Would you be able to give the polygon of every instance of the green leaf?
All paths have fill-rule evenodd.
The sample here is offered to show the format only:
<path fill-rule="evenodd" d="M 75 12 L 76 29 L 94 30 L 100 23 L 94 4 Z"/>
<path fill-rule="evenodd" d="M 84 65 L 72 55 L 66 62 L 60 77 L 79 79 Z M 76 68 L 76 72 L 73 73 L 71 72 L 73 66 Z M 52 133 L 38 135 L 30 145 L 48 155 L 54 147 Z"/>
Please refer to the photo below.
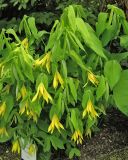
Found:
<path fill-rule="evenodd" d="M 96 24 L 96 33 L 98 37 L 103 33 L 106 27 L 106 22 L 108 17 L 108 13 L 100 12 L 98 16 L 98 22 Z"/>
<path fill-rule="evenodd" d="M 127 49 L 128 47 L 128 35 L 124 35 L 120 37 L 120 43 L 121 47 L 122 47 Z"/>
<path fill-rule="evenodd" d="M 69 158 L 72 159 L 75 155 L 80 157 L 81 154 L 79 149 L 75 148 L 72 148 L 69 153 Z"/>
<path fill-rule="evenodd" d="M 113 39 L 118 35 L 120 28 L 120 24 L 117 19 L 117 18 L 115 13 L 112 20 L 112 24 L 108 25 L 107 25 L 106 29 L 103 34 L 102 36 L 102 40 L 101 38 L 103 46 L 105 46 Z"/>
<path fill-rule="evenodd" d="M 128 57 L 128 52 L 124 52 L 122 53 L 112 53 L 111 52 L 110 59 L 117 60 L 119 62 L 120 62 Z"/>
<path fill-rule="evenodd" d="M 107 7 L 107 8 L 112 10 L 118 15 L 125 19 L 125 14 L 123 10 L 113 5 L 108 4 Z"/>
<path fill-rule="evenodd" d="M 35 18 L 33 17 L 29 17 L 28 20 L 28 24 L 31 31 L 34 36 L 34 38 L 38 39 L 36 38 L 38 38 L 37 33 L 38 31 L 35 24 Z"/>
<path fill-rule="evenodd" d="M 71 37 L 72 37 L 79 47 L 81 49 L 84 51 L 85 51 L 85 50 L 82 44 L 78 38 L 74 33 L 70 32 L 69 33 Z"/>
<path fill-rule="evenodd" d="M 44 144 L 43 148 L 44 152 L 49 152 L 51 148 L 50 138 L 48 137 L 44 139 Z"/>
<path fill-rule="evenodd" d="M 83 39 L 86 45 L 90 47 L 96 54 L 97 52 L 97 56 L 98 55 L 106 59 L 107 59 L 103 51 L 103 49 L 102 45 L 100 41 L 96 36 L 94 31 L 89 24 L 85 23 L 81 18 L 76 18 L 76 22 L 79 33 L 80 32 Z"/>
<path fill-rule="evenodd" d="M 50 139 L 53 147 L 57 150 L 57 148 L 62 149 L 64 149 L 64 145 L 62 139 L 59 138 L 55 136 L 51 136 Z"/>
<path fill-rule="evenodd" d="M 68 8 L 68 16 L 69 24 L 73 31 L 75 31 L 76 27 L 75 23 L 76 23 L 75 19 L 76 21 L 75 16 L 75 12 L 73 6 L 70 5 Z"/>
<path fill-rule="evenodd" d="M 77 109 L 72 109 L 71 112 L 71 121 L 75 129 L 75 130 L 79 129 L 78 117 L 79 117 L 79 110 Z"/>
<path fill-rule="evenodd" d="M 101 76 L 100 79 L 98 87 L 96 91 L 96 97 L 97 101 L 102 97 L 105 92 L 106 88 L 106 85 L 104 76 Z"/>
<path fill-rule="evenodd" d="M 122 20 L 122 24 L 123 28 L 125 34 L 128 35 L 128 24 L 127 20 L 123 19 L 125 20 Z"/>
<path fill-rule="evenodd" d="M 70 89 L 72 95 L 75 101 L 77 102 L 77 91 L 74 83 L 73 78 L 68 78 L 68 82 Z"/>
<path fill-rule="evenodd" d="M 71 50 L 70 52 L 70 56 L 82 69 L 86 70 L 86 67 L 83 61 L 82 60 L 81 56 L 77 54 L 74 50 Z"/>
<path fill-rule="evenodd" d="M 84 91 L 84 93 L 82 99 L 82 106 L 84 109 L 87 105 L 87 103 L 91 95 L 91 90 L 85 88 Z"/>
<path fill-rule="evenodd" d="M 113 88 L 119 80 L 120 78 L 121 70 L 122 70 L 120 65 L 116 60 L 113 60 L 106 62 L 104 69 L 104 73 L 108 81 L 110 88 L 113 89 Z"/>
<path fill-rule="evenodd" d="M 120 79 L 116 85 L 113 90 L 113 94 L 115 102 L 119 110 L 124 113 L 124 114 L 128 116 L 128 102 L 127 104 L 128 98 L 128 70 L 123 70 L 125 71 L 122 71 L 120 78 Z"/>

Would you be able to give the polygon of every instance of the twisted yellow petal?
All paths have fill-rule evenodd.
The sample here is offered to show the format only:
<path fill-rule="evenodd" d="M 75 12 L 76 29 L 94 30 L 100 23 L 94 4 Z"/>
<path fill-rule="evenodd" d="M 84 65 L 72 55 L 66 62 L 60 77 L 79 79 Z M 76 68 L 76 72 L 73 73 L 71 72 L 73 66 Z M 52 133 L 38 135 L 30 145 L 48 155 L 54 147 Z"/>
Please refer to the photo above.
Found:
<path fill-rule="evenodd" d="M 5 127 L 1 127 L 3 128 L 0 128 L 0 135 L 4 135 L 8 136 L 8 135 L 7 131 Z"/>
<path fill-rule="evenodd" d="M 13 140 L 12 147 L 12 152 L 16 153 L 16 151 L 19 155 L 20 153 L 20 145 L 19 140 L 15 140 L 14 142 Z"/>
<path fill-rule="evenodd" d="M 31 155 L 35 153 L 36 152 L 36 148 L 35 144 L 31 144 L 28 149 L 28 153 Z"/>
<path fill-rule="evenodd" d="M 64 88 L 64 82 L 59 72 L 57 71 L 56 71 L 54 76 L 53 83 L 53 87 L 56 89 L 58 87 L 58 83 L 60 83 L 62 88 Z"/>
<path fill-rule="evenodd" d="M 59 122 L 59 119 L 57 115 L 55 113 L 52 119 L 51 123 L 48 129 L 48 132 L 54 133 L 53 132 L 56 127 L 59 132 L 60 132 L 60 128 L 63 129 L 64 129 L 63 125 Z"/>
<path fill-rule="evenodd" d="M 91 82 L 92 83 L 96 86 L 100 83 L 99 82 L 94 74 L 90 71 L 88 71 L 88 78 Z"/>
<path fill-rule="evenodd" d="M 5 113 L 6 109 L 6 102 L 3 102 L 0 107 L 0 116 L 2 116 L 3 117 Z"/>
<path fill-rule="evenodd" d="M 81 132 L 79 131 L 81 130 L 76 130 L 73 134 L 71 138 L 71 140 L 72 140 L 78 144 L 80 144 L 78 143 L 82 144 L 83 137 Z"/>
<path fill-rule="evenodd" d="M 37 101 L 35 100 L 39 97 L 40 99 L 41 95 L 48 104 L 49 100 L 52 101 L 53 101 L 52 97 L 51 96 L 47 91 L 43 83 L 40 83 L 39 85 L 36 93 L 32 100 L 32 102 Z"/>
<path fill-rule="evenodd" d="M 91 115 L 91 117 L 95 118 L 99 116 L 97 112 L 96 112 L 94 107 L 91 101 L 92 100 L 89 100 L 86 107 L 83 112 L 83 119 L 87 114 L 90 115 Z"/>

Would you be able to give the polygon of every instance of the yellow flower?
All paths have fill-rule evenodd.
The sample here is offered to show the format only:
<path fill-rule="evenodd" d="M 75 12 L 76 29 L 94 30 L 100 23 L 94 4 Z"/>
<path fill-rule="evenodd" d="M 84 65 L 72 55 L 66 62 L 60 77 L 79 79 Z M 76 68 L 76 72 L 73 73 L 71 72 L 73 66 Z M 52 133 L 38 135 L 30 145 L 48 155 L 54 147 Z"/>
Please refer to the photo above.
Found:
<path fill-rule="evenodd" d="M 64 129 L 63 125 L 60 123 L 58 118 L 56 114 L 55 113 L 52 119 L 52 121 L 48 129 L 48 132 L 54 133 L 53 132 L 55 128 L 56 127 L 60 133 L 60 128 L 63 129 Z"/>
<path fill-rule="evenodd" d="M 27 49 L 28 47 L 28 39 L 26 37 L 21 43 L 24 47 L 25 48 Z"/>
<path fill-rule="evenodd" d="M 48 52 L 41 60 L 39 59 L 35 60 L 35 62 L 34 66 L 40 66 L 40 65 L 44 66 L 44 64 L 49 74 L 50 72 L 50 66 L 51 56 L 51 52 Z"/>
<path fill-rule="evenodd" d="M 28 153 L 31 155 L 35 153 L 36 152 L 36 148 L 35 144 L 31 144 L 28 149 Z"/>
<path fill-rule="evenodd" d="M 88 71 L 88 78 L 96 87 L 99 83 L 99 82 L 94 74 L 90 71 Z"/>
<path fill-rule="evenodd" d="M 0 116 L 4 116 L 6 109 L 6 103 L 4 101 L 0 107 Z"/>
<path fill-rule="evenodd" d="M 36 100 L 39 96 L 39 99 L 42 95 L 44 99 L 48 104 L 49 100 L 52 101 L 53 101 L 51 96 L 47 91 L 43 83 L 40 83 L 37 89 L 37 91 L 35 95 L 32 100 L 32 102 L 36 101 Z"/>
<path fill-rule="evenodd" d="M 27 94 L 27 91 L 25 86 L 23 85 L 21 89 L 20 90 L 20 91 L 17 96 L 17 102 L 22 96 L 22 100 Z"/>
<path fill-rule="evenodd" d="M 76 130 L 73 134 L 71 140 L 74 140 L 72 141 L 77 142 L 78 145 L 79 143 L 82 144 L 83 137 L 81 132 L 79 131 L 81 130 Z"/>
<path fill-rule="evenodd" d="M 64 82 L 59 72 L 57 70 L 54 76 L 53 85 L 53 87 L 56 89 L 58 87 L 58 83 L 60 83 L 62 88 L 64 88 Z"/>
<path fill-rule="evenodd" d="M 27 99 L 23 106 L 20 106 L 20 108 L 19 112 L 21 115 L 28 109 L 29 105 L 28 101 Z"/>
<path fill-rule="evenodd" d="M 90 115 L 92 115 L 90 116 L 94 118 L 98 117 L 98 113 L 96 112 L 92 103 L 91 100 L 89 100 L 86 107 L 83 112 L 83 119 L 87 114 Z"/>
<path fill-rule="evenodd" d="M 16 151 L 19 155 L 20 153 L 20 145 L 19 140 L 15 140 L 14 142 L 13 140 L 12 147 L 12 152 L 16 153 Z"/>
<path fill-rule="evenodd" d="M 32 111 L 27 110 L 27 114 L 29 119 L 31 119 L 31 118 L 37 123 L 38 118 L 36 113 Z"/>
<path fill-rule="evenodd" d="M 0 135 L 4 135 L 8 136 L 8 135 L 7 131 L 5 127 L 1 127 L 3 128 L 0 128 Z"/>

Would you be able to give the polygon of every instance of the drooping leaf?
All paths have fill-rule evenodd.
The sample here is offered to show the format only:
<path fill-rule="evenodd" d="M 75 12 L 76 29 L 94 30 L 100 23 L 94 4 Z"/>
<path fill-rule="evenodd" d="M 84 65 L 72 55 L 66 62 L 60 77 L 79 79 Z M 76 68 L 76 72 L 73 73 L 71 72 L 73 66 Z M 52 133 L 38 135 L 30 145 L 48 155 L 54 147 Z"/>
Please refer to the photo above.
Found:
<path fill-rule="evenodd" d="M 107 62 L 106 63 L 104 67 L 104 73 L 107 79 L 111 89 L 113 89 L 113 88 L 119 80 L 120 78 L 121 70 L 122 70 L 120 65 L 116 60 L 112 60 Z"/>

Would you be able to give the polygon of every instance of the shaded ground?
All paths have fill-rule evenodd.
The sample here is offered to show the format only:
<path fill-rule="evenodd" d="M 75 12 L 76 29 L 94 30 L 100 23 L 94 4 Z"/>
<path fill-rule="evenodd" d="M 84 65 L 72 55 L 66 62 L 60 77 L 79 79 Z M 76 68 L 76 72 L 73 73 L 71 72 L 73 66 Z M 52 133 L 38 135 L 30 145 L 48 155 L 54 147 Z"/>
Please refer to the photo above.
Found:
<path fill-rule="evenodd" d="M 79 160 L 128 160 L 128 117 L 126 117 L 118 111 L 114 110 L 109 111 L 108 115 L 104 121 L 101 127 L 101 130 L 94 135 L 91 139 L 85 139 L 85 141 L 82 147 L 81 148 L 81 156 Z M 9 143 L 2 145 L 1 143 L 0 148 L 0 160 L 12 160 L 10 159 L 16 160 L 20 160 L 20 157 L 17 155 L 11 153 L 11 147 Z M 58 158 L 58 160 L 64 160 L 64 158 Z M 77 160 L 77 157 L 76 159 L 73 160 Z"/>
<path fill-rule="evenodd" d="M 128 160 L 128 118 L 123 115 L 119 112 L 115 110 L 112 110 L 112 111 L 108 113 L 108 116 L 105 121 L 100 132 L 95 134 L 90 140 L 85 140 L 85 144 L 82 146 L 81 151 L 81 156 L 80 160 Z"/>

